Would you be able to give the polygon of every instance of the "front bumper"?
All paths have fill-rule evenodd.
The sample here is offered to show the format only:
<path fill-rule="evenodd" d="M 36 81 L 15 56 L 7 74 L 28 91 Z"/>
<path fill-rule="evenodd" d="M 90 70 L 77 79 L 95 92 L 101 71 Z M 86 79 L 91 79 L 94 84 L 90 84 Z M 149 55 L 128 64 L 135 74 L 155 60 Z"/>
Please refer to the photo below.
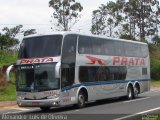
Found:
<path fill-rule="evenodd" d="M 36 100 L 17 100 L 17 102 L 18 106 L 23 107 L 56 107 L 60 106 L 60 102 L 59 98 L 55 98 L 57 99 L 50 99 Z"/>

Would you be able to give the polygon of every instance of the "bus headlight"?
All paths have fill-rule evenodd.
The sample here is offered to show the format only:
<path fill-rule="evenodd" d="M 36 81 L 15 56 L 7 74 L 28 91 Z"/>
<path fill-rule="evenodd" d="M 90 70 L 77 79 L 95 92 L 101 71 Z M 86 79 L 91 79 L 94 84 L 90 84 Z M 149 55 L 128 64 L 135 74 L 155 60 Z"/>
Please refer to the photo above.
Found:
<path fill-rule="evenodd" d="M 54 97 L 57 98 L 61 95 L 58 94 L 55 94 Z"/>
<path fill-rule="evenodd" d="M 18 96 L 17 99 L 20 100 L 24 100 L 24 97 L 22 96 Z"/>

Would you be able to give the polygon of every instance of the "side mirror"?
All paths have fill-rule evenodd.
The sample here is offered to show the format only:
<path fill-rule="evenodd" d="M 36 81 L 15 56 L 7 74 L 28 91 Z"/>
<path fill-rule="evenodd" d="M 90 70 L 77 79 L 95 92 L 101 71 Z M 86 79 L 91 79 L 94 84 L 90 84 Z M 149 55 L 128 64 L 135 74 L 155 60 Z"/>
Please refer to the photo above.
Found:
<path fill-rule="evenodd" d="M 11 65 L 7 68 L 6 73 L 6 80 L 9 81 L 10 81 L 10 72 L 14 67 L 14 65 Z"/>
<path fill-rule="evenodd" d="M 55 67 L 55 78 L 59 79 L 60 77 L 60 70 L 61 64 L 62 63 L 58 62 Z"/>

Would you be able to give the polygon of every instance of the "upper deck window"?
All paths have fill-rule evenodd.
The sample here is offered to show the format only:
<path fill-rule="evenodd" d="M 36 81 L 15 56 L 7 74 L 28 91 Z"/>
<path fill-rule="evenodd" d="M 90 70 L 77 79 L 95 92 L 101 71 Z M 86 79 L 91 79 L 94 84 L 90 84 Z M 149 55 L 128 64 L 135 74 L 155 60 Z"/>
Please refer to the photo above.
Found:
<path fill-rule="evenodd" d="M 25 38 L 22 42 L 19 53 L 19 57 L 20 59 L 25 58 L 39 58 L 46 57 L 59 56 L 61 52 L 62 37 L 64 36 L 61 35 L 50 35 L 46 36 L 42 36 L 27 38 Z"/>

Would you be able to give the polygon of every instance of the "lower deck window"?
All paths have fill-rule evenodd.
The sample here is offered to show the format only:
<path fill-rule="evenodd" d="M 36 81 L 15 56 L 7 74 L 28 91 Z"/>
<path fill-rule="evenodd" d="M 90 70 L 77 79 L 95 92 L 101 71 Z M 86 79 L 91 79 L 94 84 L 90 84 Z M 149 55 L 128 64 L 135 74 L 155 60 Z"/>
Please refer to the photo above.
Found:
<path fill-rule="evenodd" d="M 92 67 L 88 66 L 81 66 L 79 70 L 79 78 L 80 82 L 91 82 L 104 81 L 119 80 L 125 80 L 127 72 L 127 70 L 125 66 L 113 66 L 107 67 L 91 66 Z"/>

